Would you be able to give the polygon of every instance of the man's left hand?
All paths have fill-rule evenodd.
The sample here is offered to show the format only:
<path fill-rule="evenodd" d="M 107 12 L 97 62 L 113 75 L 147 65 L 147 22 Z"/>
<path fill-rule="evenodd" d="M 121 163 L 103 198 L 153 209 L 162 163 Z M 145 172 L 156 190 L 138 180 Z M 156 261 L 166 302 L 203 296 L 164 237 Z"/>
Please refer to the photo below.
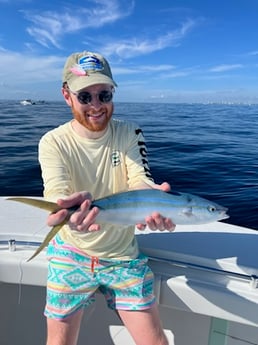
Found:
<path fill-rule="evenodd" d="M 149 229 L 155 231 L 155 230 L 166 231 L 164 230 L 170 231 L 174 231 L 176 226 L 170 218 L 163 217 L 160 213 L 156 212 L 154 212 L 149 216 L 145 218 L 146 224 L 137 224 L 136 226 L 138 230 L 144 230 L 147 225 Z M 157 189 L 161 190 L 165 192 L 169 192 L 171 189 L 170 185 L 166 182 L 165 182 L 161 184 L 155 184 L 152 189 Z"/>

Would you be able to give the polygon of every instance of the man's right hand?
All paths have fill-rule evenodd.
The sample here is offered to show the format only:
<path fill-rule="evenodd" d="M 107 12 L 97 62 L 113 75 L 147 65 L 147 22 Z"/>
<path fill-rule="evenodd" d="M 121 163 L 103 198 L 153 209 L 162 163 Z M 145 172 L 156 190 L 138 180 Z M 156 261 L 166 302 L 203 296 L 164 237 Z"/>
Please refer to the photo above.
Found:
<path fill-rule="evenodd" d="M 72 230 L 76 230 L 82 232 L 87 232 L 96 231 L 100 230 L 100 225 L 95 223 L 96 218 L 100 210 L 96 206 L 90 209 L 92 197 L 90 193 L 85 191 L 83 192 L 77 192 L 64 199 L 58 199 L 57 203 L 62 209 L 55 213 L 49 214 L 47 221 L 48 226 L 54 226 L 59 224 L 66 218 L 69 213 L 69 208 L 74 206 L 78 206 L 78 209 L 72 213 L 68 222 L 67 223 Z"/>

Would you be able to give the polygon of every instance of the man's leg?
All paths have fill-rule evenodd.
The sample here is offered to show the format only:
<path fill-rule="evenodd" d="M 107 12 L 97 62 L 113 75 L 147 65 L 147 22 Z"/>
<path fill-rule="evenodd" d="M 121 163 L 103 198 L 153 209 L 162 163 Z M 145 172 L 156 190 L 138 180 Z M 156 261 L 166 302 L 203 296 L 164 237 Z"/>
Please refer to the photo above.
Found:
<path fill-rule="evenodd" d="M 47 341 L 46 345 L 76 345 L 78 339 L 80 327 L 81 322 L 83 314 L 83 310 L 81 309 L 73 315 L 63 320 L 62 321 L 50 318 L 47 318 Z"/>
<path fill-rule="evenodd" d="M 148 309 L 139 311 L 119 310 L 118 309 L 118 313 L 122 320 L 124 324 L 132 336 L 136 344 L 137 345 L 168 345 L 168 341 L 162 327 L 156 302 L 155 304 Z"/>

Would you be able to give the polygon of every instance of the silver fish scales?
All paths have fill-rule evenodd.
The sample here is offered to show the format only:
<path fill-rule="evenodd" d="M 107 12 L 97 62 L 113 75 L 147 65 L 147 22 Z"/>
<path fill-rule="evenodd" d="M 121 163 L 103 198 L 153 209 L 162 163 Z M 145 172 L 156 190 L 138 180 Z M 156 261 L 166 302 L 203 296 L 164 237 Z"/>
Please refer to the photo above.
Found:
<path fill-rule="evenodd" d="M 91 207 L 98 207 L 100 211 L 97 217 L 96 222 L 126 225 L 134 225 L 140 223 L 145 223 L 145 218 L 155 212 L 159 212 L 163 217 L 171 218 L 174 224 L 183 225 L 203 224 L 221 220 L 228 218 L 227 211 L 228 209 L 213 202 L 198 196 L 187 193 L 177 192 L 165 192 L 155 189 L 144 189 L 125 192 L 115 194 L 99 199 L 93 201 Z M 62 209 L 55 203 L 43 200 L 23 197 L 12 197 L 7 200 L 12 200 L 50 211 L 54 213 Z M 28 261 L 38 255 L 42 250 L 62 227 L 67 223 L 70 217 L 78 208 L 76 206 L 68 209 L 68 214 L 64 221 L 51 229 L 42 243 L 32 256 Z"/>

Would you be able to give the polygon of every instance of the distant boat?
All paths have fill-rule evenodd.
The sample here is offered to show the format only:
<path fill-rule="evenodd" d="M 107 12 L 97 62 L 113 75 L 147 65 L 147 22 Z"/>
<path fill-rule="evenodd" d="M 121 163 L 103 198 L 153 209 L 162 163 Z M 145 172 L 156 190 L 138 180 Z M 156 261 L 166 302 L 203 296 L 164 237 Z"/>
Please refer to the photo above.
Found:
<path fill-rule="evenodd" d="M 31 100 L 31 99 L 28 99 L 20 101 L 20 104 L 25 105 L 32 105 L 37 104 Z"/>

